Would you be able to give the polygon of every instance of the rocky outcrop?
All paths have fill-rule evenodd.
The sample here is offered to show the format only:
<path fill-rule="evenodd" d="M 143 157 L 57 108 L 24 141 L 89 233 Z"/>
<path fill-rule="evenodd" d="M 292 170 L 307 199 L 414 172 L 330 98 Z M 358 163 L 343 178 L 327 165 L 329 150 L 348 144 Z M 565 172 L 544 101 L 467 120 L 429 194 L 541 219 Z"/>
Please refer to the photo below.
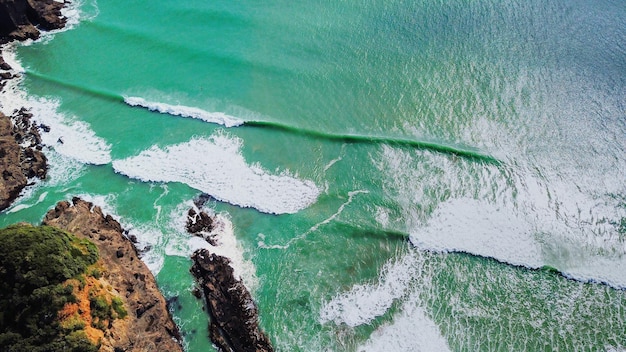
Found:
<path fill-rule="evenodd" d="M 32 115 L 25 108 L 14 112 L 10 119 L 0 111 L 0 212 L 8 207 L 28 184 L 28 178 L 37 177 L 41 179 L 45 178 L 47 169 L 47 161 L 41 150 L 41 140 L 39 134 L 38 127 L 30 122 Z M 67 20 L 62 16 L 61 11 L 65 3 L 52 0 L 0 0 L 0 45 L 15 40 L 37 39 L 40 35 L 40 30 L 49 30 L 62 28 Z M 0 47 L 0 91 L 4 88 L 7 80 L 13 79 L 15 75 L 10 66 L 4 61 Z"/>
<path fill-rule="evenodd" d="M 103 268 L 102 277 L 121 299 L 128 314 L 124 319 L 117 319 L 111 323 L 101 340 L 101 351 L 111 352 L 130 351 L 182 351 L 180 334 L 169 313 L 165 300 L 159 290 L 152 274 L 144 263 L 139 258 L 136 250 L 131 241 L 124 236 L 120 224 L 109 215 L 104 215 L 99 207 L 75 197 L 71 204 L 66 201 L 60 202 L 46 214 L 43 224 L 60 228 L 73 234 L 80 238 L 85 238 L 95 243 L 99 250 L 101 264 Z"/>
<path fill-rule="evenodd" d="M 273 351 L 270 340 L 260 329 L 258 323 L 258 309 L 250 293 L 240 279 L 236 278 L 230 260 L 225 257 L 211 253 L 206 249 L 199 249 L 192 256 L 193 265 L 191 270 L 203 294 L 209 315 L 209 336 L 220 351 L 236 352 L 245 351 Z M 188 213 L 187 230 L 191 233 L 204 238 L 214 246 L 218 245 L 217 240 L 208 233 L 213 229 L 213 219 L 206 213 L 192 209 Z"/>
<path fill-rule="evenodd" d="M 36 177 L 42 179 L 46 178 L 47 168 L 47 159 L 41 151 L 42 147 L 38 129 L 31 121 L 32 115 L 26 109 L 15 111 L 11 119 L 0 112 L 0 211 L 8 207 L 28 184 L 30 178 Z"/>
<path fill-rule="evenodd" d="M 211 232 L 214 226 L 212 217 L 205 212 L 198 212 L 193 209 L 189 209 L 187 216 L 187 221 L 186 226 L 187 232 L 195 235 L 199 237 L 203 237 L 207 242 L 214 246 L 218 243 Z"/>
<path fill-rule="evenodd" d="M 65 24 L 66 20 L 61 13 L 64 3 L 51 0 L 0 0 L 0 43 L 4 43 L 13 40 L 37 39 L 40 34 L 39 29 L 50 30 L 62 28 Z"/>
<path fill-rule="evenodd" d="M 235 279 L 229 259 L 209 252 L 207 249 L 200 249 L 192 255 L 193 265 L 191 270 L 194 275 L 204 294 L 210 318 L 209 329 L 209 336 L 220 351 L 238 352 L 243 351 L 274 351 L 268 338 L 260 329 L 258 325 L 258 310 L 249 292 L 240 280 Z"/>

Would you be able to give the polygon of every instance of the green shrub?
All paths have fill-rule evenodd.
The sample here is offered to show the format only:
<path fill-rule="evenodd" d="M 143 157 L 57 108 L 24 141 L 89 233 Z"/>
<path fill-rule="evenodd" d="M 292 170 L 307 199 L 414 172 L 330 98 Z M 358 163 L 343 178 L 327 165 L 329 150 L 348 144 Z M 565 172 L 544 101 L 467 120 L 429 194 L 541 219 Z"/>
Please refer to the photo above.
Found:
<path fill-rule="evenodd" d="M 94 264 L 98 258 L 98 252 L 94 244 L 86 240 L 81 240 L 64 231 L 48 226 L 35 227 L 28 225 L 16 225 L 0 230 L 0 313 L 0 351 L 97 351 L 85 336 L 73 333 L 66 335 L 58 320 L 58 313 L 67 302 L 76 302 L 72 286 L 62 284 L 68 279 L 75 278 L 84 273 L 88 266 Z"/>
<path fill-rule="evenodd" d="M 65 337 L 65 341 L 70 351 L 75 352 L 96 352 L 99 350 L 100 346 L 93 345 L 89 340 L 84 330 L 77 330 L 69 334 Z M 63 348 L 58 351 L 65 351 Z"/>
<path fill-rule="evenodd" d="M 97 318 L 104 319 L 108 319 L 112 316 L 112 312 L 111 307 L 106 300 L 106 298 L 102 296 L 90 296 L 90 303 L 91 313 L 92 317 Z"/>
<path fill-rule="evenodd" d="M 93 268 L 90 274 L 93 278 L 100 279 L 102 275 L 101 271 L 97 268 Z"/>
<path fill-rule="evenodd" d="M 112 300 L 112 307 L 115 312 L 116 312 L 117 316 L 117 318 L 122 319 L 123 319 L 127 316 L 127 312 L 124 307 L 123 304 L 122 300 L 118 297 L 113 297 Z"/>
<path fill-rule="evenodd" d="M 81 274 L 82 275 L 78 275 L 76 279 L 79 281 L 79 289 L 82 290 L 85 288 L 86 284 L 86 280 L 85 276 Z"/>
<path fill-rule="evenodd" d="M 112 297 L 110 305 L 104 295 L 97 295 L 93 290 L 90 294 L 90 306 L 92 319 L 92 326 L 102 330 L 106 329 L 103 322 L 108 321 L 110 322 L 115 319 L 122 319 L 127 316 L 127 312 L 124 307 L 122 300 L 118 297 Z"/>
<path fill-rule="evenodd" d="M 63 329 L 64 329 L 66 333 L 70 333 L 74 331 L 84 330 L 86 324 L 85 323 L 78 315 L 74 315 L 63 322 Z"/>

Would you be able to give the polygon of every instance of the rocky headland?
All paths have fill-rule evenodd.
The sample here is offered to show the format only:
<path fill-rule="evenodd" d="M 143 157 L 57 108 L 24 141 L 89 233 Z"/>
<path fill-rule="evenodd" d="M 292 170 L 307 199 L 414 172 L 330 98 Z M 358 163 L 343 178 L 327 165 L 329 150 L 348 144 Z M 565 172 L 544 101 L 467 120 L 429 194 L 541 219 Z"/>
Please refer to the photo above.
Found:
<path fill-rule="evenodd" d="M 100 351 L 112 352 L 131 351 L 182 351 L 180 334 L 167 308 L 165 300 L 158 288 L 153 275 L 139 257 L 136 249 L 130 240 L 124 236 L 123 231 L 119 223 L 109 215 L 104 215 L 100 207 L 75 197 L 71 204 L 66 201 L 60 202 L 46 214 L 43 224 L 61 229 L 71 233 L 81 239 L 86 239 L 94 243 L 98 249 L 100 257 L 98 264 L 101 269 L 98 287 L 102 287 L 111 295 L 120 299 L 127 314 L 123 319 L 112 320 L 96 337 L 100 344 Z M 80 299 L 76 308 L 80 307 Z"/>
<path fill-rule="evenodd" d="M 11 295 L 12 287 L 3 287 L 2 304 L 18 299 L 17 311 L 15 319 L 0 312 L 0 345 L 16 351 L 25 349 L 50 350 L 119 352 L 126 351 L 182 351 L 180 334 L 170 315 L 163 297 L 151 272 L 139 258 L 136 248 L 124 235 L 120 224 L 109 215 L 104 215 L 99 207 L 76 198 L 70 203 L 64 200 L 47 213 L 41 227 L 19 225 L 0 231 L 9 241 L 8 246 L 19 243 L 15 249 L 6 253 L 14 253 L 22 248 L 53 256 L 26 263 L 19 268 L 11 263 L 3 263 L 0 273 L 18 277 L 7 277 L 7 284 L 16 280 L 21 290 L 19 295 Z M 37 125 L 27 107 L 16 110 L 0 112 L 0 211 L 6 209 L 35 178 L 45 179 L 47 171 L 47 160 L 44 154 L 40 131 L 49 132 L 49 126 Z M 3 58 L 2 50 L 8 42 L 39 38 L 42 31 L 62 28 L 67 22 L 60 11 L 66 3 L 52 0 L 0 0 L 0 92 L 5 88 L 7 81 L 19 77 Z M 29 273 L 55 273 L 54 281 L 23 277 L 15 270 L 25 270 Z M 89 263 L 78 262 L 68 272 L 67 263 L 84 257 L 89 258 Z M 45 240 L 52 244 L 55 251 L 51 251 L 38 240 Z M 42 309 L 42 299 L 49 303 Z M 72 244 L 77 237 L 82 243 Z M 54 232 L 54 227 L 63 231 Z M 47 321 L 40 326 L 42 319 Z"/>
<path fill-rule="evenodd" d="M 166 302 L 158 288 L 151 272 L 141 260 L 132 242 L 125 236 L 119 223 L 109 215 L 104 215 L 101 208 L 75 197 L 72 202 L 62 201 L 46 214 L 42 227 L 34 230 L 14 229 L 18 231 L 43 232 L 50 236 L 48 227 L 60 229 L 80 239 L 92 242 L 99 252 L 97 261 L 86 267 L 89 272 L 76 273 L 49 290 L 62 290 L 65 298 L 53 300 L 61 308 L 57 317 L 48 313 L 45 317 L 67 335 L 71 344 L 83 346 L 68 351 L 93 351 L 92 347 L 104 352 L 141 351 L 182 351 L 180 334 L 169 313 Z M 250 293 L 239 278 L 235 276 L 229 259 L 204 249 L 194 252 L 192 272 L 204 297 L 210 320 L 209 336 L 220 351 L 273 351 L 269 338 L 260 330 L 258 323 L 258 310 Z M 35 178 L 45 179 L 48 167 L 39 131 L 48 132 L 50 127 L 37 124 L 27 107 L 16 110 L 0 112 L 0 211 L 6 209 Z M 67 2 L 48 0 L 0 0 L 0 93 L 8 81 L 19 76 L 2 57 L 3 45 L 16 40 L 38 39 L 42 31 L 62 28 L 67 23 L 60 11 Z M 203 238 L 214 247 L 218 240 L 211 235 L 214 220 L 204 212 L 192 210 L 189 214 L 188 231 Z M 19 333 L 0 333 L 0 347 L 11 339 L 18 345 L 20 340 Z M 0 311 L 0 321 L 7 317 Z M 41 264 L 39 269 L 45 269 L 45 264 Z M 70 249 L 73 256 L 76 249 Z M 201 197 L 199 202 L 207 201 Z"/>
<path fill-rule="evenodd" d="M 0 112 L 0 170 L 2 174 L 0 178 L 0 212 L 8 207 L 29 183 L 29 179 L 36 177 L 41 179 L 45 178 L 47 170 L 47 161 L 42 151 L 41 139 L 39 133 L 39 126 L 31 122 L 33 115 L 25 108 L 10 112 Z M 20 41 L 39 38 L 41 29 L 47 31 L 64 27 L 67 19 L 62 15 L 61 10 L 66 3 L 52 0 L 0 0 L 0 91 L 5 87 L 6 81 L 17 77 L 10 66 L 6 63 L 2 55 L 2 45 L 15 40 Z M 47 126 L 40 126 L 45 130 Z"/>
<path fill-rule="evenodd" d="M 231 262 L 228 258 L 210 252 L 206 249 L 199 249 L 192 256 L 193 265 L 191 271 L 195 278 L 204 297 L 209 317 L 209 337 L 219 350 L 231 352 L 274 351 L 269 338 L 260 329 L 258 321 L 259 319 L 257 306 L 248 290 L 239 278 L 235 277 Z M 204 212 L 198 212 L 192 209 L 188 214 L 187 231 L 203 238 L 215 246 L 217 240 L 209 235 L 213 225 L 213 219 Z"/>

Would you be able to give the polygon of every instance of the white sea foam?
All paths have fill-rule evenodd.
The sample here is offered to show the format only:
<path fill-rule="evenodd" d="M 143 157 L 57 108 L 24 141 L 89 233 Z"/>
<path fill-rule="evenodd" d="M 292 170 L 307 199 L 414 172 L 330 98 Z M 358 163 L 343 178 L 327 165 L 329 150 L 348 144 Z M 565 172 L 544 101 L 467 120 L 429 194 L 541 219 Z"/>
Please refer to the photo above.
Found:
<path fill-rule="evenodd" d="M 97 136 L 90 127 L 88 123 L 68 118 L 58 112 L 58 102 L 42 99 L 35 101 L 31 99 L 31 111 L 34 115 L 34 119 L 38 122 L 50 126 L 50 132 L 41 134 L 43 143 L 54 148 L 60 154 L 70 157 L 87 164 L 93 164 L 97 165 L 109 163 L 111 161 L 110 152 L 110 145 L 103 139 Z"/>
<path fill-rule="evenodd" d="M 301 240 L 305 238 L 310 234 L 316 231 L 321 227 L 330 223 L 342 214 L 346 206 L 352 203 L 354 197 L 359 194 L 366 194 L 370 192 L 366 190 L 358 190 L 356 191 L 352 191 L 348 193 L 348 198 L 345 202 L 341 204 L 336 212 L 329 217 L 325 219 L 314 225 L 305 232 L 297 236 L 290 239 L 287 243 L 283 245 L 279 245 L 275 244 L 269 245 L 265 242 L 265 234 L 259 234 L 257 244 L 259 248 L 270 249 L 286 249 L 290 247 L 294 242 Z"/>
<path fill-rule="evenodd" d="M 212 123 L 223 125 L 227 127 L 233 127 L 241 125 L 245 122 L 240 119 L 221 112 L 210 112 L 198 108 L 181 105 L 173 105 L 164 103 L 148 101 L 139 97 L 125 97 L 124 101 L 129 105 L 143 107 L 151 111 L 172 115 L 197 119 Z"/>
<path fill-rule="evenodd" d="M 7 213 L 11 213 L 19 211 L 25 209 L 29 208 L 43 202 L 47 196 L 49 192 L 43 192 L 39 197 L 37 201 L 31 204 L 26 204 L 20 203 L 22 204 L 17 204 L 9 209 L 8 211 L 7 209 Z"/>
<path fill-rule="evenodd" d="M 357 350 L 361 352 L 384 352 L 388 351 L 401 352 L 428 352 L 435 351 L 440 352 L 451 351 L 438 326 L 432 320 L 428 318 L 422 307 L 421 307 L 410 301 L 403 305 L 401 313 L 395 316 L 392 323 L 383 325 L 374 331 L 368 340 L 361 346 Z"/>
<path fill-rule="evenodd" d="M 22 210 L 27 209 L 33 206 L 35 204 L 17 204 L 13 206 L 13 207 L 6 211 L 6 213 L 10 213 L 17 212 Z"/>
<path fill-rule="evenodd" d="M 391 307 L 392 303 L 406 295 L 410 282 L 418 275 L 416 261 L 418 256 L 406 255 L 397 261 L 385 264 L 382 269 L 377 284 L 357 284 L 351 290 L 339 294 L 331 300 L 324 304 L 320 312 L 320 322 L 326 323 L 331 321 L 338 325 L 342 323 L 352 327 L 369 323 L 376 318 L 384 314 Z"/>
<path fill-rule="evenodd" d="M 163 243 L 167 236 L 158 228 L 149 224 L 135 224 L 127 219 L 122 218 L 111 211 L 103 209 L 104 215 L 109 214 L 119 221 L 123 229 L 127 232 L 127 236 L 137 240 L 134 245 L 140 253 L 140 258 L 151 272 L 154 276 L 158 275 L 164 264 L 165 258 L 165 251 L 163 247 Z M 95 205 L 101 206 L 103 204 L 96 201 Z"/>
<path fill-rule="evenodd" d="M 253 263 L 245 258 L 244 250 L 237 240 L 232 222 L 226 214 L 215 214 L 212 209 L 202 208 L 197 208 L 193 202 L 189 201 L 181 204 L 170 214 L 170 230 L 177 235 L 173 239 L 171 237 L 166 249 L 166 254 L 186 257 L 190 257 L 192 253 L 199 249 L 207 249 L 212 253 L 228 258 L 231 262 L 230 264 L 233 269 L 235 277 L 241 279 L 246 287 L 251 291 L 255 291 L 258 286 L 258 279 L 256 276 L 256 270 Z M 186 231 L 187 213 L 192 207 L 196 212 L 205 211 L 214 218 L 214 227 L 210 233 L 201 233 L 203 237 L 191 235 Z M 216 245 L 212 245 L 204 239 L 210 237 L 216 241 Z"/>
<path fill-rule="evenodd" d="M 445 252 L 459 251 L 492 258 L 506 263 L 534 268 L 539 268 L 546 265 L 556 268 L 566 276 L 582 281 L 602 282 L 618 288 L 626 288 L 626 261 L 625 248 L 609 243 L 606 238 L 593 241 L 588 238 L 579 236 L 571 236 L 573 229 L 561 221 L 534 214 L 528 215 L 482 201 L 464 198 L 450 200 L 439 205 L 425 225 L 414 229 L 409 236 L 412 244 L 423 249 Z"/>
<path fill-rule="evenodd" d="M 626 352 L 626 349 L 622 348 L 618 348 L 611 346 L 609 347 L 604 347 L 606 348 L 606 352 Z"/>
<path fill-rule="evenodd" d="M 542 247 L 540 243 L 535 237 L 536 230 L 526 221 L 504 208 L 500 208 L 488 203 L 469 199 L 454 199 L 440 205 L 431 216 L 427 225 L 414 230 L 410 235 L 411 242 L 419 248 L 438 251 L 460 251 L 497 259 L 515 265 L 524 265 L 537 268 L 542 265 Z"/>
<path fill-rule="evenodd" d="M 155 219 L 157 223 L 160 219 L 161 214 L 162 210 L 162 206 L 158 204 L 160 200 L 168 194 L 169 194 L 169 189 L 167 185 L 161 185 L 162 190 L 163 188 L 163 193 L 156 199 L 155 200 L 153 204 L 153 208 L 156 210 L 156 214 Z M 154 187 L 151 187 L 151 192 L 153 188 Z"/>
<path fill-rule="evenodd" d="M 556 268 L 565 275 L 579 280 L 601 282 L 617 287 L 626 287 L 626 245 L 617 232 L 616 222 L 626 216 L 626 209 L 619 206 L 619 198 L 608 197 L 602 191 L 620 195 L 622 186 L 615 182 L 621 171 L 615 171 L 594 180 L 588 175 L 578 177 L 584 179 L 585 188 L 576 187 L 575 176 L 564 172 L 552 173 L 548 170 L 532 172 L 519 165 L 515 167 L 482 165 L 424 151 L 406 151 L 383 146 L 381 159 L 373 160 L 387 178 L 384 191 L 401 207 L 402 218 L 391 219 L 379 212 L 377 219 L 384 228 L 398 228 L 409 233 L 412 244 L 424 249 L 438 251 L 458 251 L 493 258 L 502 262 L 533 268 L 539 268 L 546 265 Z"/>
<path fill-rule="evenodd" d="M 8 80 L 4 89 L 0 94 L 0 109 L 7 114 L 23 107 L 28 107 L 33 115 L 33 121 L 51 127 L 49 132 L 41 131 L 42 143 L 51 147 L 60 154 L 88 164 L 106 164 L 110 162 L 110 145 L 103 139 L 97 136 L 86 122 L 80 121 L 74 117 L 67 116 L 59 112 L 60 103 L 55 100 L 28 96 L 19 86 L 23 77 Z M 16 72 L 24 71 L 16 58 L 13 50 L 4 51 L 6 60 Z"/>
<path fill-rule="evenodd" d="M 141 259 L 152 273 L 154 276 L 158 275 L 164 264 L 165 258 L 165 251 L 163 247 L 163 243 L 167 236 L 159 229 L 153 226 L 149 226 L 145 224 L 137 226 L 132 226 L 131 224 L 120 221 L 124 229 L 128 231 L 128 236 L 138 239 L 135 245 L 141 253 Z"/>
<path fill-rule="evenodd" d="M 275 214 L 294 213 L 312 204 L 318 198 L 319 190 L 312 181 L 301 180 L 284 172 L 279 175 L 272 175 L 257 165 L 248 165 L 240 152 L 241 140 L 220 134 L 207 139 L 195 138 L 185 143 L 163 147 L 154 146 L 136 156 L 121 160 L 112 161 L 116 172 L 144 181 L 165 182 L 180 182 L 209 194 L 219 200 L 243 207 L 252 207 L 262 212 Z"/>
<path fill-rule="evenodd" d="M 341 150 L 338 156 L 334 159 L 327 163 L 323 170 L 326 172 L 327 171 L 334 165 L 338 162 L 342 161 L 344 153 L 345 153 L 346 144 L 343 144 L 341 148 Z"/>
<path fill-rule="evenodd" d="M 401 301 L 401 308 L 390 323 L 385 324 L 376 329 L 365 343 L 359 347 L 357 351 L 449 351 L 448 346 L 437 325 L 427 316 L 420 298 L 420 291 L 425 287 L 430 287 L 431 272 L 424 265 L 424 258 L 416 251 L 410 250 L 399 258 L 386 263 L 383 267 L 376 282 L 356 285 L 346 292 L 340 293 L 331 300 L 323 305 L 320 312 L 320 322 L 324 324 L 331 321 L 338 325 L 343 324 L 353 327 L 370 323 L 387 312 L 394 302 Z"/>
<path fill-rule="evenodd" d="M 60 154 L 56 150 L 52 149 L 45 152 L 49 166 L 46 179 L 43 184 L 48 187 L 53 186 L 66 185 L 79 178 L 86 170 L 86 165 L 83 163 L 73 158 Z"/>

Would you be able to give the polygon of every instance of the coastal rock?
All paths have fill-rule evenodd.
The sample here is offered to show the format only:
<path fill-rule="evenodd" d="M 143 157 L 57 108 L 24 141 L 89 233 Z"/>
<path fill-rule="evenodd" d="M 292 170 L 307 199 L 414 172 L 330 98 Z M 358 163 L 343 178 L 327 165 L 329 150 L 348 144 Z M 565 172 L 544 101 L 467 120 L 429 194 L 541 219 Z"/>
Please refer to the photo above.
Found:
<path fill-rule="evenodd" d="M 15 122 L 0 112 L 0 211 L 5 209 L 18 197 L 20 193 L 28 184 L 28 179 L 35 177 L 42 179 L 46 178 L 47 168 L 47 160 L 45 156 L 41 151 L 41 139 L 37 127 L 32 124 L 30 120 L 31 115 L 24 109 L 16 111 L 12 117 Z"/>
<path fill-rule="evenodd" d="M 122 228 L 119 223 L 109 215 L 103 215 L 101 208 L 75 197 L 71 204 L 66 201 L 60 202 L 46 214 L 43 224 L 56 227 L 93 242 L 98 248 L 103 269 L 102 277 L 119 295 L 128 314 L 124 319 L 118 319 L 111 323 L 101 340 L 101 351 L 111 352 L 126 351 L 182 351 L 180 334 L 170 315 L 164 298 L 158 289 L 155 279 L 145 264 L 139 259 L 136 249 L 129 239 L 124 236 Z"/>
<path fill-rule="evenodd" d="M 193 265 L 191 270 L 204 294 L 210 319 L 209 328 L 209 336 L 220 351 L 236 352 L 243 351 L 273 351 L 269 338 L 261 331 L 258 325 L 258 309 L 249 292 L 240 280 L 235 278 L 228 258 L 211 253 L 206 249 L 199 249 L 192 255 Z"/>
<path fill-rule="evenodd" d="M 3 57 L 1 51 L 0 54 L 0 69 L 7 71 L 12 70 L 12 67 L 7 63 L 6 62 Z"/>
<path fill-rule="evenodd" d="M 28 179 L 35 177 L 42 179 L 46 178 L 47 168 L 47 159 L 41 151 L 42 147 L 38 128 L 29 121 L 33 115 L 23 108 L 14 112 L 10 119 L 0 111 L 0 211 L 6 209 L 29 183 Z M 48 30 L 62 28 L 67 20 L 62 16 L 61 11 L 65 3 L 52 0 L 0 0 L 0 45 L 15 40 L 37 39 L 40 34 L 39 29 Z M 7 80 L 13 79 L 15 75 L 10 65 L 6 63 L 0 50 L 0 69 L 8 72 L 0 72 L 0 90 L 4 89 Z"/>
<path fill-rule="evenodd" d="M 192 256 L 193 265 L 191 271 L 196 279 L 199 287 L 194 294 L 198 297 L 204 296 L 209 316 L 209 336 L 220 351 L 236 352 L 243 351 L 273 351 L 269 338 L 260 330 L 258 323 L 258 309 L 250 293 L 241 280 L 235 277 L 234 271 L 230 259 L 210 252 L 206 249 L 199 249 Z M 203 238 L 214 247 L 220 245 L 212 232 L 215 226 L 214 218 L 198 208 L 188 210 L 187 219 L 187 232 Z M 194 202 L 197 207 L 200 202 Z"/>
<path fill-rule="evenodd" d="M 61 13 L 64 3 L 51 0 L 0 0 L 0 43 L 4 43 L 13 40 L 37 39 L 40 34 L 39 28 L 45 30 L 49 30 L 62 28 L 65 24 L 66 20 Z"/>
<path fill-rule="evenodd" d="M 197 236 L 202 237 L 209 243 L 214 246 L 218 245 L 216 239 L 212 236 L 211 232 L 214 226 L 213 220 L 207 213 L 203 212 L 197 212 L 193 209 L 189 209 L 187 216 L 186 228 L 188 232 Z"/>

